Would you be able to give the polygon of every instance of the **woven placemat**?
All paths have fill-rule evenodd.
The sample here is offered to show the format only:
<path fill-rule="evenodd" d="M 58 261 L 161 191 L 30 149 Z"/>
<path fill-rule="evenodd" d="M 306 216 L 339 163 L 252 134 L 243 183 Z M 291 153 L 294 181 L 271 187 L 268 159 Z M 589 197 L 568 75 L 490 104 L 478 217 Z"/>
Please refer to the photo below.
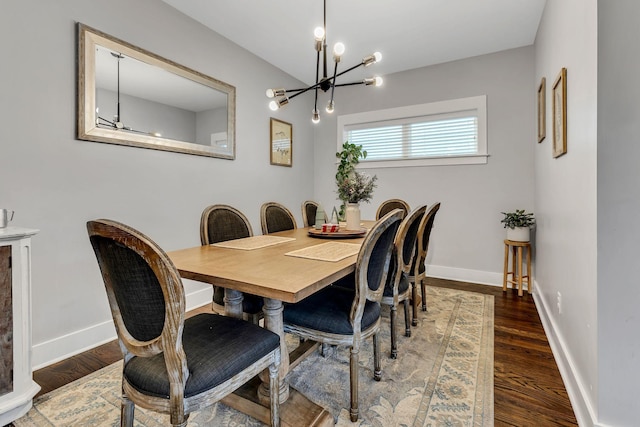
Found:
<path fill-rule="evenodd" d="M 216 247 L 245 250 L 253 250 L 270 246 L 294 240 L 296 239 L 294 238 L 266 235 L 258 235 L 260 236 L 255 236 L 216 243 L 211 245 Z"/>
<path fill-rule="evenodd" d="M 323 261 L 336 262 L 358 253 L 361 245 L 352 243 L 332 242 L 329 242 L 318 245 L 312 246 L 286 253 L 285 255 Z"/>

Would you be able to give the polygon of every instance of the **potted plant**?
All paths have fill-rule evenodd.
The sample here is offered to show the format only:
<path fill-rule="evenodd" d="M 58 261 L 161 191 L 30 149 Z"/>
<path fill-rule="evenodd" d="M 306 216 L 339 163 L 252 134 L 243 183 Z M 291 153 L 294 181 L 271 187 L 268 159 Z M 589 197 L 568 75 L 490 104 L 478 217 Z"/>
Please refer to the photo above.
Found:
<path fill-rule="evenodd" d="M 514 241 L 530 241 L 530 228 L 535 224 L 534 213 L 526 213 L 525 210 L 517 210 L 514 212 L 500 212 L 505 216 L 501 221 L 507 231 L 507 239 Z"/>
<path fill-rule="evenodd" d="M 356 171 L 355 167 L 359 162 L 361 158 L 366 158 L 367 153 L 361 145 L 350 144 L 347 140 L 343 145 L 343 149 L 336 153 L 336 157 L 340 160 L 336 174 L 337 191 L 339 199 L 343 202 L 340 209 L 339 217 L 347 221 L 346 230 L 360 230 L 360 216 L 359 203 L 363 201 L 367 202 L 371 201 L 373 190 L 376 186 L 375 182 L 377 178 L 374 174 L 373 178 L 368 174 Z"/>

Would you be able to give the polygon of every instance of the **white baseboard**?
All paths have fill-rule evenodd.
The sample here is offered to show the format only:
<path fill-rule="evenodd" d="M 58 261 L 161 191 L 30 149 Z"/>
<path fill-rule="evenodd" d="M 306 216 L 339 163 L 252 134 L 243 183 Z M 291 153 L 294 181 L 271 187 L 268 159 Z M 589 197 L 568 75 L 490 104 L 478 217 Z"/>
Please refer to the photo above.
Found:
<path fill-rule="evenodd" d="M 116 334 L 112 319 L 99 324 L 58 337 L 54 339 L 33 345 L 32 354 L 32 360 L 33 370 L 39 369 L 70 357 L 116 339 Z M 186 311 L 211 303 L 211 288 L 206 287 L 186 295 Z"/>
<path fill-rule="evenodd" d="M 563 380 L 579 426 L 584 427 L 607 427 L 603 424 L 598 424 L 597 415 L 593 406 L 588 397 L 587 389 L 585 384 L 575 368 L 575 364 L 570 354 L 567 350 L 567 346 L 555 323 L 551 310 L 539 293 L 535 292 L 533 296 L 535 304 L 543 326 L 546 335 Z M 534 279 L 534 289 L 539 289 L 538 284 Z"/>
<path fill-rule="evenodd" d="M 432 265 L 426 265 L 426 275 L 431 277 L 480 284 L 495 286 L 502 286 L 503 276 L 503 272 L 491 272 L 442 266 Z"/>

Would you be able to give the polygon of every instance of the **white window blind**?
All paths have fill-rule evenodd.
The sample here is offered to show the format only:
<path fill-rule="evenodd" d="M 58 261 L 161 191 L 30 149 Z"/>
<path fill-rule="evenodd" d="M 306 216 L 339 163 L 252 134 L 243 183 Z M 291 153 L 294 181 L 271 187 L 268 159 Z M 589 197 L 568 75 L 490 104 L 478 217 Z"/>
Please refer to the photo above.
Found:
<path fill-rule="evenodd" d="M 339 132 L 342 136 L 341 144 L 345 140 L 357 145 L 362 145 L 367 152 L 367 158 L 361 161 L 362 167 L 367 167 L 368 162 L 373 167 L 436 164 L 486 163 L 486 127 L 485 96 L 428 104 L 343 116 L 338 119 Z"/>

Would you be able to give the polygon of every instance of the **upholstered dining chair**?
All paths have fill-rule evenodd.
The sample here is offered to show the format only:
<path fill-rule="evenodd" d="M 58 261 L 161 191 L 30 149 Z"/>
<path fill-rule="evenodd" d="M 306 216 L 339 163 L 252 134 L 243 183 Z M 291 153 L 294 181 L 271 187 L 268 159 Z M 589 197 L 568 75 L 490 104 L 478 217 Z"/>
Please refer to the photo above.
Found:
<path fill-rule="evenodd" d="M 416 254 L 408 275 L 408 279 L 412 285 L 412 297 L 414 313 L 417 311 L 417 286 L 420 284 L 422 301 L 422 311 L 427 311 L 426 294 L 426 268 L 425 264 L 429 245 L 430 237 L 436 215 L 440 208 L 439 202 L 432 205 L 426 213 L 420 223 L 418 233 L 418 238 L 416 244 Z M 414 315 L 413 325 L 417 326 L 417 319 Z"/>
<path fill-rule="evenodd" d="M 412 287 L 408 277 L 415 255 L 419 226 L 427 207 L 426 205 L 422 205 L 409 213 L 404 219 L 396 235 L 389 270 L 381 303 L 390 306 L 390 314 L 391 358 L 396 359 L 398 354 L 397 333 L 397 309 L 400 303 L 404 305 L 405 328 L 405 336 L 411 337 L 411 320 L 409 307 L 412 296 Z M 414 307 L 413 318 L 417 320 L 417 315 Z"/>
<path fill-rule="evenodd" d="M 359 416 L 358 397 L 359 353 L 363 341 L 370 336 L 373 340 L 374 364 L 374 380 L 381 380 L 381 366 L 378 334 L 380 326 L 380 304 L 388 271 L 394 237 L 401 221 L 401 210 L 395 210 L 378 221 L 365 237 L 358 254 L 355 269 L 355 290 L 350 290 L 332 286 L 323 289 L 297 303 L 287 305 L 284 310 L 284 330 L 305 339 L 309 339 L 331 345 L 350 345 L 350 418 L 354 423 Z"/>
<path fill-rule="evenodd" d="M 144 234 L 123 224 L 108 220 L 96 220 L 87 222 L 88 234 L 100 268 L 124 360 L 122 378 L 121 426 L 133 426 L 135 405 L 151 410 L 169 414 L 172 426 L 186 426 L 189 414 L 221 399 L 265 369 L 269 370 L 271 426 L 279 426 L 279 396 L 280 339 L 277 334 L 243 320 L 206 312 L 185 320 L 185 293 L 178 271 L 164 251 Z"/>
<path fill-rule="evenodd" d="M 301 208 L 302 212 L 303 224 L 304 227 L 310 227 L 315 225 L 315 220 L 317 209 L 319 208 L 319 204 L 314 201 L 307 200 L 303 202 Z"/>
<path fill-rule="evenodd" d="M 239 210 L 231 206 L 223 204 L 216 204 L 206 207 L 202 212 L 200 224 L 200 237 L 202 245 L 208 245 L 225 241 L 253 236 L 252 226 L 246 216 Z M 257 324 L 262 317 L 263 298 L 255 295 L 245 293 L 243 296 L 243 318 Z M 220 314 L 225 314 L 224 303 L 224 288 L 219 286 L 213 286 L 213 299 L 212 308 L 216 312 Z"/>
<path fill-rule="evenodd" d="M 262 205 L 260 210 L 262 233 L 266 234 L 274 233 L 280 231 L 289 230 L 297 228 L 296 220 L 290 210 L 281 204 L 274 202 L 267 202 Z"/>
<path fill-rule="evenodd" d="M 409 212 L 410 208 L 408 203 L 400 199 L 390 199 L 381 203 L 377 210 L 376 215 L 376 220 L 381 218 L 389 212 L 395 209 L 401 209 L 406 216 Z"/>

